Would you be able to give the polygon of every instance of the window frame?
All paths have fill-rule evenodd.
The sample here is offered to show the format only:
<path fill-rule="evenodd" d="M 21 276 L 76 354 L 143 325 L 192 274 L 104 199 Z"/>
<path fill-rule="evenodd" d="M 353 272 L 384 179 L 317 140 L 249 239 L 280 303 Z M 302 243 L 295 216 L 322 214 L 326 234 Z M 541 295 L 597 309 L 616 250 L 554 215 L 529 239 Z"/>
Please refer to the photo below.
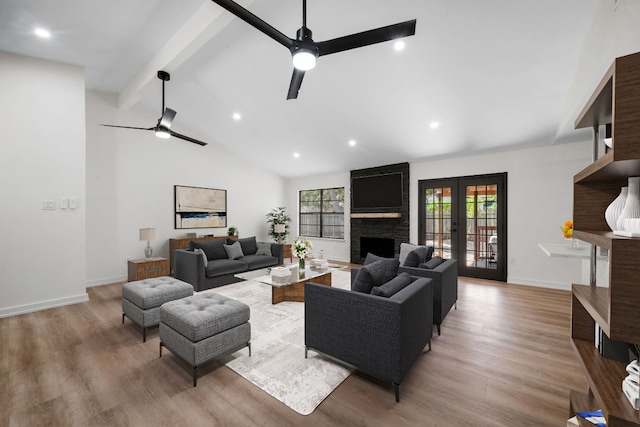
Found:
<path fill-rule="evenodd" d="M 345 236 L 345 186 L 340 187 L 320 188 L 313 189 L 299 190 L 298 199 L 298 228 L 300 236 L 310 238 L 319 238 L 337 240 L 344 240 Z M 338 228 L 342 229 L 341 237 L 325 236 L 324 233 L 324 216 L 327 214 L 342 214 L 342 225 L 333 225 L 334 232 Z M 325 212 L 324 208 L 325 200 L 324 200 L 326 192 L 334 190 L 342 190 L 342 200 L 338 199 L 332 199 L 332 201 L 342 202 L 342 212 Z M 303 193 L 308 192 L 317 192 L 320 191 L 319 204 L 319 211 L 307 212 L 303 212 L 303 203 L 310 203 L 308 202 L 303 202 Z M 319 218 L 319 222 L 317 225 L 319 231 L 319 235 L 315 235 L 303 234 L 303 224 L 302 217 L 309 214 L 316 214 Z"/>

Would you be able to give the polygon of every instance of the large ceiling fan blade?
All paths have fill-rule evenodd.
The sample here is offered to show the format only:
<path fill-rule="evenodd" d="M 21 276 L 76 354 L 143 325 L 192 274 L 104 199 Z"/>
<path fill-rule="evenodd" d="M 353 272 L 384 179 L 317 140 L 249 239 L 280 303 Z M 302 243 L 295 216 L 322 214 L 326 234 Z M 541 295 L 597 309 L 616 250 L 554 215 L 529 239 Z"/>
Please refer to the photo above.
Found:
<path fill-rule="evenodd" d="M 294 68 L 290 85 L 287 97 L 287 100 L 292 99 L 296 99 L 298 95 L 302 82 L 305 72 L 296 68 Z"/>
<path fill-rule="evenodd" d="M 338 38 L 316 43 L 319 52 L 319 56 L 327 55 L 370 45 L 395 39 L 415 35 L 416 19 L 400 23 L 378 28 Z"/>
<path fill-rule="evenodd" d="M 290 49 L 294 46 L 294 41 L 261 19 L 231 0 L 212 0 L 212 1 L 263 33 L 279 43 Z"/>
<path fill-rule="evenodd" d="M 168 128 L 168 132 L 172 135 L 171 136 L 191 142 L 202 146 L 206 146 L 208 144 L 206 143 L 187 136 L 180 134 L 169 129 Z"/>
<path fill-rule="evenodd" d="M 159 125 L 165 128 L 169 129 L 176 115 L 176 111 L 169 108 L 166 108 L 160 120 Z"/>
<path fill-rule="evenodd" d="M 117 125 L 101 124 L 101 126 L 111 127 L 120 128 L 132 129 L 143 130 L 153 130 L 156 128 L 154 127 L 147 128 L 137 127 L 123 126 Z"/>

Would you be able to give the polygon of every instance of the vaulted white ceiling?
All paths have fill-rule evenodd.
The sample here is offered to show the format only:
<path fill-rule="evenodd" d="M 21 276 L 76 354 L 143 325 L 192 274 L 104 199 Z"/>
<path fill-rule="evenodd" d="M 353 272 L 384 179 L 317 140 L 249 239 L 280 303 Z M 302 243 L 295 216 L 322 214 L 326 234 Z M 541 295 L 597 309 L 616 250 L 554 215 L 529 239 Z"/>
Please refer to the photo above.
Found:
<path fill-rule="evenodd" d="M 164 0 L 89 2 L 85 0 L 1 0 L 0 5 L 0 50 L 86 67 L 86 89 L 118 93 L 119 108 L 140 104 L 160 114 L 161 82 L 155 77 L 158 69 L 168 70 L 173 78 L 167 83 L 166 105 L 178 112 L 172 129 L 203 140 L 220 144 L 251 158 L 285 178 L 336 172 L 407 161 L 411 162 L 528 146 L 547 145 L 572 139 L 572 134 L 557 134 L 567 116 L 566 101 L 583 43 L 598 0 L 374 0 L 308 0 L 307 24 L 317 42 L 415 18 L 417 22 L 416 35 L 405 39 L 406 48 L 398 53 L 389 42 L 319 58 L 316 68 L 306 73 L 298 100 L 285 100 L 292 70 L 290 51 L 208 0 Z M 292 39 L 301 24 L 302 0 L 245 0 L 238 2 Z M 45 41 L 32 35 L 36 25 L 49 29 L 53 36 Z M 203 153 L 215 155 L 215 143 L 203 148 Z M 151 126 L 155 123 L 119 123 L 132 126 Z M 236 112 L 243 117 L 238 121 L 231 117 Z M 436 120 L 441 125 L 434 129 L 429 125 Z M 114 134 L 133 131 L 113 129 Z"/>

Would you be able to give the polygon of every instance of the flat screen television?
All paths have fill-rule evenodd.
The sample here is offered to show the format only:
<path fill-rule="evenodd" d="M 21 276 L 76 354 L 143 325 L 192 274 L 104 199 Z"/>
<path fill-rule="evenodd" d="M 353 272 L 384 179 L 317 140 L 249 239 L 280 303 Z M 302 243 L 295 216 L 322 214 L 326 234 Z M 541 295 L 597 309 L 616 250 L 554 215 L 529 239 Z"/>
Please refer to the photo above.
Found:
<path fill-rule="evenodd" d="M 403 176 L 402 172 L 396 172 L 394 173 L 380 174 L 358 177 L 352 177 L 351 182 L 352 212 L 387 212 L 401 210 L 403 207 Z"/>

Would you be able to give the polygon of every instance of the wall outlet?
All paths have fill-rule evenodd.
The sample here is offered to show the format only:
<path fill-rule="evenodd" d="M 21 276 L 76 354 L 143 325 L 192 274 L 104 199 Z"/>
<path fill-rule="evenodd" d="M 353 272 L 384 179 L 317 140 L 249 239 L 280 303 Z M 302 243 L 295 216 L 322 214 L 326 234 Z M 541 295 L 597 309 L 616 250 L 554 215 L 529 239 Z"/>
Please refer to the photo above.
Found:
<path fill-rule="evenodd" d="M 56 208 L 56 202 L 51 200 L 43 200 L 42 203 L 42 210 L 55 210 Z"/>

